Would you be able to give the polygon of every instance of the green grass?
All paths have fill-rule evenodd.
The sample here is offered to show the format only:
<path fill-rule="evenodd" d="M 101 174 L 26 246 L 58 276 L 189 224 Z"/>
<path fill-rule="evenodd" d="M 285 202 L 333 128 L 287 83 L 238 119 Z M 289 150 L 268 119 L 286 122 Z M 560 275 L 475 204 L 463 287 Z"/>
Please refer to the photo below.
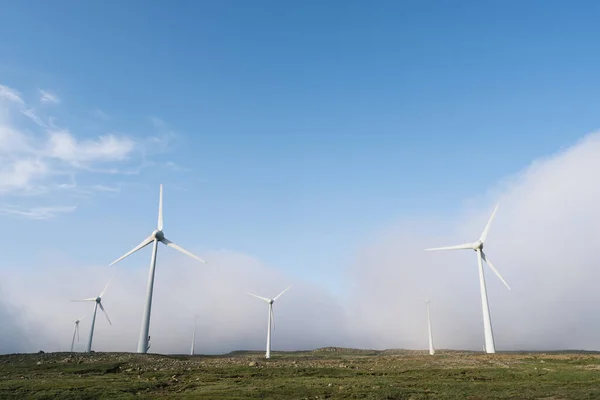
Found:
<path fill-rule="evenodd" d="M 513 399 L 600 399 L 600 355 L 587 353 L 508 353 L 491 355 L 463 352 L 441 351 L 432 357 L 422 352 L 398 351 L 372 351 L 339 349 L 335 351 L 315 351 L 284 353 L 275 352 L 269 361 L 256 352 L 235 352 L 221 356 L 169 356 L 116 353 L 71 354 L 65 353 L 13 355 L 0 356 L 0 399 L 125 399 L 129 398 L 226 399 Z"/>

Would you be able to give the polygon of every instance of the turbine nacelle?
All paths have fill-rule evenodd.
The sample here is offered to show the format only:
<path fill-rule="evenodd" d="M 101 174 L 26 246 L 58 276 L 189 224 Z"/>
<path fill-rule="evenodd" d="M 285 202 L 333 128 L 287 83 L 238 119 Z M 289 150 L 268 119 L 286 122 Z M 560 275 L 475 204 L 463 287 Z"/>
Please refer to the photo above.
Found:
<path fill-rule="evenodd" d="M 164 233 L 160 230 L 156 229 L 158 230 L 153 231 L 151 235 L 154 238 L 159 241 L 162 241 L 165 237 Z"/>
<path fill-rule="evenodd" d="M 483 250 L 484 244 L 481 240 L 479 240 L 473 243 L 473 250 L 475 251 L 479 250 Z"/>

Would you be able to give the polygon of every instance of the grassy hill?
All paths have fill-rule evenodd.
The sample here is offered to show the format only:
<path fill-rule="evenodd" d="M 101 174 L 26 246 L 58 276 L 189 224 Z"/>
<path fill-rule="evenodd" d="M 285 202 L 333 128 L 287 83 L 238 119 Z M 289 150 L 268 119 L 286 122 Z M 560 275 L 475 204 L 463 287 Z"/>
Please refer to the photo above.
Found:
<path fill-rule="evenodd" d="M 394 350 L 377 351 L 336 348 L 325 348 L 311 351 L 293 352 L 274 352 L 270 360 L 263 359 L 263 352 L 239 351 L 220 356 L 146 355 L 123 353 L 61 353 L 17 354 L 0 356 L 0 399 L 125 399 L 129 398 L 276 399 L 340 399 L 344 398 L 387 399 L 600 399 L 600 354 L 577 351 L 558 353 L 533 353 L 517 352 L 488 355 L 480 353 L 453 351 L 437 351 L 434 357 L 420 351 Z"/>

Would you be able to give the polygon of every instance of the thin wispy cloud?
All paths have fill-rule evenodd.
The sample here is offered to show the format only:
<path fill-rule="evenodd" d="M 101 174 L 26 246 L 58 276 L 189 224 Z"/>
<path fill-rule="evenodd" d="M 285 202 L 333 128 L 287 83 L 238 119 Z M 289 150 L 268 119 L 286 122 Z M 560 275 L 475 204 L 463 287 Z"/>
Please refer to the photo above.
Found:
<path fill-rule="evenodd" d="M 59 104 L 60 103 L 60 99 L 55 95 L 47 91 L 41 89 L 39 90 L 40 96 L 40 101 L 43 103 Z"/>
<path fill-rule="evenodd" d="M 23 101 L 19 92 L 6 86 L 2 85 L 0 85 L 0 99 L 4 99 L 18 104 L 24 104 L 24 101 Z"/>
<path fill-rule="evenodd" d="M 15 206 L 0 205 L 0 214 L 7 215 L 11 215 L 26 218 L 26 219 L 43 220 L 51 219 L 61 214 L 70 213 L 76 210 L 75 206 L 46 207 L 36 207 L 27 209 Z"/>
<path fill-rule="evenodd" d="M 108 114 L 99 108 L 95 108 L 97 109 L 92 110 L 92 115 L 97 118 L 103 120 L 107 120 L 111 117 Z"/>
<path fill-rule="evenodd" d="M 113 187 L 104 185 L 96 184 L 91 187 L 93 190 L 101 192 L 107 192 L 116 193 L 120 192 L 121 188 L 119 187 Z"/>
<path fill-rule="evenodd" d="M 190 170 L 192 169 L 181 166 L 176 163 L 172 161 L 169 161 L 165 163 L 164 166 L 169 169 L 178 172 L 187 172 L 192 171 Z"/>

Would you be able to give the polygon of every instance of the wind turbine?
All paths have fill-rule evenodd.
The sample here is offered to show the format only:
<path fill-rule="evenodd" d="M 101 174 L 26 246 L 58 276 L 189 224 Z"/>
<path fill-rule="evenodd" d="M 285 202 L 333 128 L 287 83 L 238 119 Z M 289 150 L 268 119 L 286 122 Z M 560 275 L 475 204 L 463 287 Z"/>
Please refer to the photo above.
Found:
<path fill-rule="evenodd" d="M 497 204 L 480 237 L 476 242 L 453 246 L 425 249 L 426 251 L 472 249 L 477 253 L 479 275 L 484 327 L 485 341 L 485 351 L 488 353 L 495 353 L 495 347 L 490 313 L 487 294 L 485 279 L 482 260 L 487 264 L 509 290 L 512 290 L 496 269 L 483 251 L 484 243 L 486 239 L 492 222 L 499 206 Z"/>
<path fill-rule="evenodd" d="M 268 322 L 267 338 L 266 351 L 266 358 L 269 359 L 271 351 L 271 329 L 274 329 L 274 322 L 273 303 L 292 286 L 289 286 L 272 299 L 265 298 L 251 293 L 247 293 L 252 296 L 262 300 L 268 303 L 269 307 Z"/>
<path fill-rule="evenodd" d="M 195 351 L 195 342 L 197 322 L 198 316 L 195 316 L 194 319 L 193 334 L 192 339 L 191 350 L 190 355 L 194 355 Z"/>
<path fill-rule="evenodd" d="M 153 243 L 153 249 L 151 259 L 146 299 L 137 351 L 139 353 L 146 353 L 149 347 L 149 329 L 155 271 L 158 242 L 161 242 L 166 245 L 204 263 L 207 262 L 167 239 L 163 232 L 163 218 L 162 207 L 163 203 L 162 196 L 163 191 L 161 183 L 160 188 L 158 218 L 158 222 L 156 230 L 137 246 L 124 255 L 111 263 L 110 266 L 122 260 L 132 254 L 152 243 Z"/>
<path fill-rule="evenodd" d="M 75 338 L 77 335 L 77 339 L 79 342 L 79 325 L 80 321 L 85 317 L 82 317 L 74 321 L 74 330 L 72 339 L 71 350 L 69 351 L 73 352 Z"/>
<path fill-rule="evenodd" d="M 94 331 L 95 324 L 95 320 L 98 307 L 100 307 L 106 318 L 111 326 L 112 324 L 102 304 L 102 298 L 107 288 L 112 280 L 112 277 L 107 284 L 102 292 L 96 297 L 78 300 L 71 300 L 74 302 L 80 302 L 91 301 L 95 302 L 94 310 L 91 325 L 89 339 L 86 352 L 90 352 L 91 351 L 93 335 Z"/>
<path fill-rule="evenodd" d="M 431 323 L 430 312 L 430 301 L 426 300 L 427 315 L 428 321 L 428 329 L 429 349 L 429 354 L 434 356 L 435 352 L 433 344 L 433 340 Z"/>

